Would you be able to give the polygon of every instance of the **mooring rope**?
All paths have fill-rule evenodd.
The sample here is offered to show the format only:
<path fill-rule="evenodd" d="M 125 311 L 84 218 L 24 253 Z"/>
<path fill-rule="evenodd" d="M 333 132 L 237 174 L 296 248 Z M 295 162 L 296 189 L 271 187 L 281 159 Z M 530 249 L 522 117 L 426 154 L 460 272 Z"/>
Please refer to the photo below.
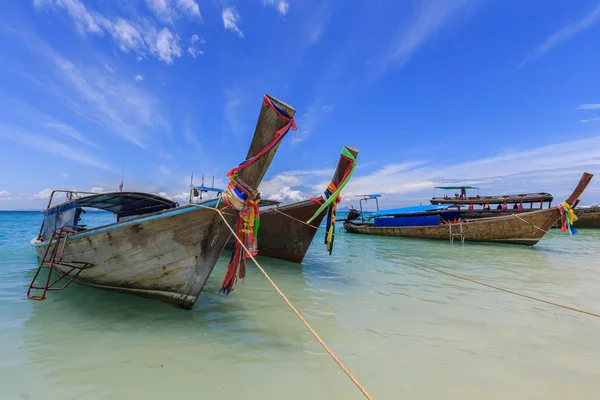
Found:
<path fill-rule="evenodd" d="M 600 317 L 600 314 L 593 312 L 557 303 L 537 297 L 518 292 L 487 283 L 471 278 L 449 272 L 409 259 L 392 254 L 363 244 L 359 242 L 339 236 L 340 239 L 359 246 L 390 257 L 421 267 L 425 269 L 443 274 L 457 279 L 466 281 L 500 291 L 518 296 L 543 303 L 568 310 L 596 317 Z M 323 231 L 322 228 L 316 227 L 280 211 L 275 207 L 275 211 L 305 225 L 309 226 L 317 230 Z"/>
<path fill-rule="evenodd" d="M 521 217 L 517 214 L 513 214 L 515 217 L 537 229 L 545 233 L 550 235 L 561 239 L 564 240 L 569 243 L 569 244 L 587 251 L 587 250 L 591 250 L 590 249 L 578 244 L 571 240 L 567 237 L 562 235 L 557 235 L 547 230 L 545 230 L 526 220 Z"/>
<path fill-rule="evenodd" d="M 351 380 L 367 399 L 372 400 L 372 397 L 338 357 L 334 353 L 324 341 L 294 306 L 291 302 L 279 288 L 247 248 L 241 239 L 236 235 L 234 230 L 228 222 L 221 211 L 216 208 L 208 207 L 201 205 L 196 205 L 199 207 L 206 208 L 217 212 L 235 238 L 238 243 L 244 250 L 249 257 L 266 278 L 269 282 L 301 321 L 315 338 Z"/>

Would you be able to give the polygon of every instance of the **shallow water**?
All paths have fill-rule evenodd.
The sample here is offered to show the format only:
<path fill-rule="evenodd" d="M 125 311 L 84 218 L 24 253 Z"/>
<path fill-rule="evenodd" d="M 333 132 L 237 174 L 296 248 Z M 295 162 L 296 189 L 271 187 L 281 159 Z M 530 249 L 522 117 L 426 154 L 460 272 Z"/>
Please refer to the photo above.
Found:
<path fill-rule="evenodd" d="M 40 213 L 0 213 L 0 399 L 65 399 L 136 398 L 159 399 L 178 397 L 288 399 L 361 399 L 360 393 L 308 332 L 255 267 L 249 263 L 246 280 L 229 297 L 217 294 L 226 264 L 226 254 L 220 261 L 193 310 L 185 311 L 151 300 L 74 285 L 64 291 L 50 293 L 47 301 L 35 302 L 26 299 L 26 288 L 36 268 L 36 254 L 29 244 L 39 228 Z M 444 398 L 529 399 L 600 398 L 600 319 L 557 308 L 447 277 L 336 239 L 334 254 L 327 256 L 319 233 L 302 266 L 268 258 L 258 258 L 265 269 L 305 317 L 376 399 L 421 399 Z M 600 231 L 582 230 L 578 236 L 547 236 L 536 247 L 484 244 L 451 245 L 445 242 L 339 234 L 367 245 L 452 272 L 558 302 L 600 312 Z M 100 213 L 89 218 L 107 218 Z"/>

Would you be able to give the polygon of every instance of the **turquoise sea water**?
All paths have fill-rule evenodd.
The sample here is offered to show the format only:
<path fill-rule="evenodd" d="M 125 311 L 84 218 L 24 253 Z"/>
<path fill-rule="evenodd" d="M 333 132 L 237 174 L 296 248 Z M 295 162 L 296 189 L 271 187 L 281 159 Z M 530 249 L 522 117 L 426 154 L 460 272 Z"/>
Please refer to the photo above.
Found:
<path fill-rule="evenodd" d="M 29 244 L 39 228 L 40 214 L 29 212 L 0 212 L 0 399 L 123 399 L 142 398 L 361 399 L 359 392 L 292 313 L 258 270 L 249 263 L 246 281 L 229 296 L 217 294 L 228 254 L 223 256 L 193 310 L 185 311 L 151 300 L 74 285 L 61 292 L 50 293 L 47 301 L 35 302 L 26 299 L 26 288 L 36 268 L 36 254 Z M 258 258 L 265 269 L 310 323 L 376 399 L 530 399 L 600 399 L 600 319 L 538 303 L 423 270 L 337 239 L 333 255 L 327 255 L 319 233 L 302 266 L 267 258 Z M 545 237 L 536 247 L 484 244 L 452 245 L 445 242 L 339 234 L 379 249 L 463 275 L 558 302 L 600 312 L 600 231 L 582 230 L 578 236 Z M 99 223 L 111 215 L 90 213 L 88 217 Z M 569 239 L 587 250 L 570 245 Z"/>

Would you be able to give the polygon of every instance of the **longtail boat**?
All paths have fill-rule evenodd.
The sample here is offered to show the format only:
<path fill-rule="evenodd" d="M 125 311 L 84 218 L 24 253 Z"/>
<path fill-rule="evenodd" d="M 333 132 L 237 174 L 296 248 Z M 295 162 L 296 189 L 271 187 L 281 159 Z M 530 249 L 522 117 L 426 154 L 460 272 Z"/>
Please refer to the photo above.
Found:
<path fill-rule="evenodd" d="M 231 234 L 224 220 L 237 226 L 253 223 L 254 207 L 259 198 L 257 189 L 283 138 L 290 128 L 295 129 L 294 117 L 295 111 L 292 107 L 265 94 L 252 141 L 245 161 L 229 172 L 230 183 L 221 198 L 225 201 L 213 205 L 220 209 L 224 216 L 209 208 L 212 204 L 191 204 L 180 207 L 175 203 L 163 198 L 145 193 L 125 192 L 94 194 L 72 191 L 54 191 L 50 198 L 38 236 L 31 241 L 40 259 L 40 265 L 28 289 L 27 297 L 36 301 L 46 298 L 47 291 L 63 289 L 72 281 L 100 288 L 157 299 L 185 309 L 193 307 L 225 246 Z M 79 221 L 85 208 L 105 210 L 117 215 L 115 223 L 89 229 Z M 242 260 L 237 252 L 231 261 L 222 289 L 226 294 L 233 289 Z M 55 193 L 66 193 L 67 199 L 62 204 L 51 206 Z M 245 232 L 240 234 L 249 245 L 255 244 Z M 43 280 L 39 274 L 44 268 L 49 274 Z"/>
<path fill-rule="evenodd" d="M 594 175 L 584 172 L 579 183 L 571 195 L 561 206 L 522 213 L 488 218 L 472 219 L 462 218 L 461 211 L 452 205 L 444 204 L 389 210 L 377 210 L 369 216 L 374 222 L 365 222 L 364 215 L 362 221 L 346 222 L 344 226 L 346 231 L 350 233 L 395 236 L 413 238 L 448 240 L 452 242 L 456 239 L 461 241 L 490 242 L 529 245 L 535 245 L 556 222 L 561 218 L 568 227 L 574 218 L 574 209 L 579 199 Z"/>
<path fill-rule="evenodd" d="M 454 206 L 459 211 L 463 219 L 476 219 L 503 216 L 524 213 L 537 209 L 552 208 L 553 196 L 547 192 L 481 196 L 477 187 L 469 186 L 435 186 L 434 191 L 434 196 L 429 200 L 432 205 L 446 204 Z M 577 228 L 600 228 L 600 205 L 593 206 L 579 206 L 575 211 L 577 218 L 572 224 Z M 444 197 L 435 197 L 435 189 L 447 191 Z M 454 191 L 454 197 L 450 194 Z M 472 191 L 478 191 L 474 195 Z"/>
<path fill-rule="evenodd" d="M 340 157 L 338 164 L 330 184 L 324 194 L 319 197 L 282 206 L 271 207 L 261 212 L 258 246 L 259 254 L 298 263 L 302 262 L 323 219 L 327 216 L 325 243 L 327 251 L 332 252 L 336 205 L 340 202 L 339 194 L 350 178 L 356 166 L 356 159 L 359 151 L 355 148 L 345 146 Z M 326 204 L 328 199 L 332 199 L 330 204 Z M 301 222 L 308 222 L 309 226 Z M 328 232 L 332 232 L 331 237 Z"/>

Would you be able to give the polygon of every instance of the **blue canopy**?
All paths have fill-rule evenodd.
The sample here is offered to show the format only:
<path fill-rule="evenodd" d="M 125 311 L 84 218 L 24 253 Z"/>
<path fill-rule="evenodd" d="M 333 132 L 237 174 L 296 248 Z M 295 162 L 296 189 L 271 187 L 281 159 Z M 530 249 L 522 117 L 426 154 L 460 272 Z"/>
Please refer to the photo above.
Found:
<path fill-rule="evenodd" d="M 418 206 L 399 208 L 394 209 L 380 210 L 372 213 L 371 217 L 376 217 L 392 215 L 407 214 L 412 214 L 429 212 L 434 211 L 445 210 L 451 208 L 456 208 L 456 206 L 446 204 L 442 205 L 432 205 Z"/>
<path fill-rule="evenodd" d="M 212 187 L 200 186 L 195 187 L 195 188 L 202 191 L 207 191 L 222 192 L 225 190 L 221 189 Z"/>

